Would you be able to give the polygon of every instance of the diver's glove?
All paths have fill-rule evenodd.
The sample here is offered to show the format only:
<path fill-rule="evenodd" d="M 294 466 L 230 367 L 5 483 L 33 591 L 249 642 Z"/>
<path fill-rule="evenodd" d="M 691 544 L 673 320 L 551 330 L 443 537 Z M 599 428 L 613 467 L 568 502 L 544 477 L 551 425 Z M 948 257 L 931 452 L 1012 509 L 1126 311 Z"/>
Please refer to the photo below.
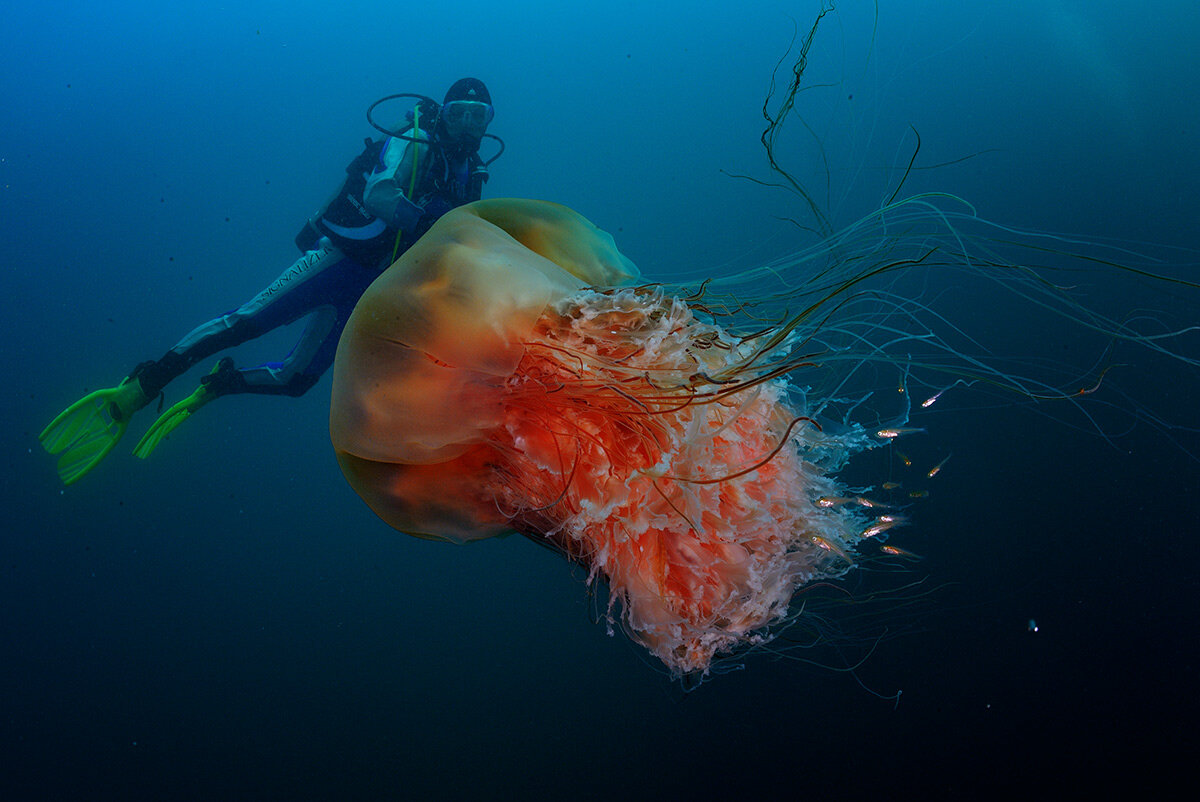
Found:
<path fill-rule="evenodd" d="M 209 374 L 202 378 L 200 387 L 187 397 L 174 405 L 160 416 L 136 445 L 133 453 L 140 458 L 147 458 L 161 441 L 200 408 L 221 395 L 245 389 L 245 378 L 234 366 L 233 359 L 226 357 L 219 360 Z"/>
<path fill-rule="evenodd" d="M 418 224 L 426 210 L 411 201 L 401 194 L 397 200 L 391 224 L 394 229 L 404 232 L 412 230 Z"/>
<path fill-rule="evenodd" d="M 57 463 L 57 471 L 64 484 L 69 485 L 83 477 L 108 454 L 124 434 L 131 416 L 149 403 L 152 398 L 143 388 L 139 375 L 148 363 L 144 363 L 117 386 L 92 392 L 70 406 L 56 417 L 39 435 L 39 440 L 50 454 L 61 454 Z"/>
<path fill-rule="evenodd" d="M 441 217 L 454 208 L 452 204 L 440 197 L 435 197 L 430 199 L 424 208 L 422 217 L 420 221 L 426 230 Z"/>

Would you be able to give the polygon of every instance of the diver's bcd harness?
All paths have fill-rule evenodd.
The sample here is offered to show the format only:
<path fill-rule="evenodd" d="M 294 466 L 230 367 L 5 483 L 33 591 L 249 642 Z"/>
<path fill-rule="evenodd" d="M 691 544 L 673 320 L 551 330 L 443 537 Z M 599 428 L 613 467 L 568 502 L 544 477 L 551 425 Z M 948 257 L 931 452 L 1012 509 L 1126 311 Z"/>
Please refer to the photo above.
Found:
<path fill-rule="evenodd" d="M 387 136 L 380 139 L 364 139 L 364 150 L 347 165 L 345 181 L 316 214 L 307 220 L 294 241 L 302 252 L 314 249 L 323 235 L 349 256 L 369 266 L 397 253 L 402 239 L 411 244 L 442 214 L 452 208 L 480 198 L 483 185 L 489 178 L 487 167 L 504 151 L 504 142 L 492 134 L 483 135 L 500 142 L 500 150 L 485 163 L 476 151 L 465 154 L 465 167 L 455 170 L 451 155 L 436 137 L 439 103 L 421 95 L 403 93 L 383 97 L 367 109 L 368 122 Z M 413 232 L 398 232 L 367 209 L 363 202 L 366 185 L 373 171 L 383 165 L 383 149 L 389 138 L 400 139 L 430 148 L 429 157 L 419 180 L 415 169 L 406 194 L 412 202 L 429 212 Z M 417 107 L 408 114 L 409 124 L 397 131 L 391 131 L 375 122 L 372 111 L 383 102 L 402 97 L 418 98 Z"/>
<path fill-rule="evenodd" d="M 364 150 L 347 165 L 345 181 L 317 214 L 307 220 L 294 241 L 302 252 L 314 249 L 320 237 L 327 236 L 335 246 L 352 256 L 361 257 L 377 251 L 381 254 L 390 243 L 391 237 L 384 222 L 370 213 L 363 204 L 362 200 L 368 177 L 379 161 L 385 140 L 373 140 L 368 138 L 364 140 Z"/>

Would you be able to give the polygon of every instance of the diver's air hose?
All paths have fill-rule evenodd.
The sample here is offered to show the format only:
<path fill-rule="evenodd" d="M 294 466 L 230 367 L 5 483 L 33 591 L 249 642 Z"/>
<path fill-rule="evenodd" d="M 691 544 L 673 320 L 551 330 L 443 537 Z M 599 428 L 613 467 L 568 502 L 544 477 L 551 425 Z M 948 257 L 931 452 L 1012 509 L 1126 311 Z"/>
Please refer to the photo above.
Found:
<path fill-rule="evenodd" d="M 413 114 L 414 146 L 412 164 L 412 172 L 408 196 L 410 201 L 414 199 L 417 180 L 417 172 L 418 162 L 420 158 L 419 147 L 420 131 L 419 122 L 419 104 L 414 109 Z"/>
<path fill-rule="evenodd" d="M 414 198 L 417 181 L 418 162 L 420 157 L 419 149 L 420 145 L 420 119 L 419 102 L 413 111 L 413 123 L 412 128 L 414 135 L 412 142 L 413 151 L 412 166 L 412 171 L 409 190 L 407 194 L 410 201 Z M 395 239 L 391 259 L 392 264 L 396 260 L 400 243 L 404 233 L 402 229 L 398 229 Z"/>

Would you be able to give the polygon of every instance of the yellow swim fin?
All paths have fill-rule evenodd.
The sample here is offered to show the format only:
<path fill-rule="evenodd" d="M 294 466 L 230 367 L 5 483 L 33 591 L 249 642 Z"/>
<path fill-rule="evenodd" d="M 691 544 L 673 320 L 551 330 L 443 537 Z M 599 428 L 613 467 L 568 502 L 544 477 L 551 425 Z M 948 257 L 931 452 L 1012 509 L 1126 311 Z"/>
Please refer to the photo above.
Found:
<path fill-rule="evenodd" d="M 138 442 L 133 451 L 136 456 L 143 459 L 147 458 L 162 440 L 190 417 L 197 410 L 223 393 L 217 389 L 221 384 L 215 381 L 220 374 L 227 372 L 236 373 L 232 359 L 226 357 L 219 360 L 207 376 L 203 378 L 200 386 L 189 396 L 172 406 L 160 416 Z"/>
<path fill-rule="evenodd" d="M 61 454 L 57 464 L 57 471 L 64 484 L 69 485 L 83 477 L 108 454 L 124 434 L 130 417 L 149 402 L 136 376 L 131 376 L 116 387 L 98 390 L 87 395 L 64 410 L 39 434 L 39 440 L 50 454 Z"/>

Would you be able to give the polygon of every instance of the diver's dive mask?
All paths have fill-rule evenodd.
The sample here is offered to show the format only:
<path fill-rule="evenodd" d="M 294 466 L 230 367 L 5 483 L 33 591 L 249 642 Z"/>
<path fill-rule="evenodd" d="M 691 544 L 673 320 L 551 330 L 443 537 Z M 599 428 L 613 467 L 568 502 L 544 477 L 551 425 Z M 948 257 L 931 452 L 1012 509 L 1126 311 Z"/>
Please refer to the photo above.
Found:
<path fill-rule="evenodd" d="M 445 104 L 442 108 L 442 117 L 448 125 L 462 126 L 483 129 L 490 123 L 494 116 L 494 108 L 489 104 L 477 101 L 457 100 Z"/>

